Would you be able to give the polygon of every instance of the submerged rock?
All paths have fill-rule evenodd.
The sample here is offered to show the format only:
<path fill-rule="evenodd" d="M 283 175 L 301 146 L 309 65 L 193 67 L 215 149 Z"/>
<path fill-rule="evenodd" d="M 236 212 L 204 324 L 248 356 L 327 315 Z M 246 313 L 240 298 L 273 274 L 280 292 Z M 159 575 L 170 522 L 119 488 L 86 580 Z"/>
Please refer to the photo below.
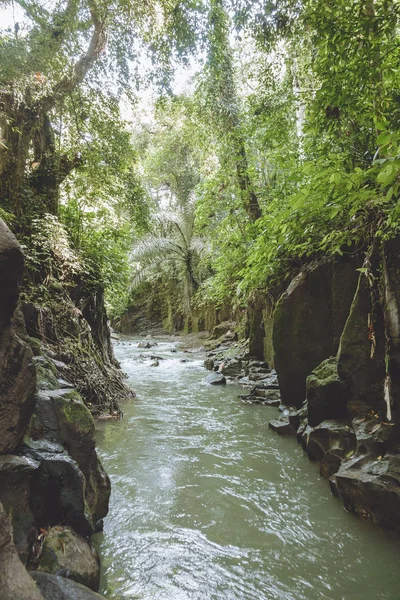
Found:
<path fill-rule="evenodd" d="M 65 573 L 65 576 L 95 591 L 99 590 L 100 576 L 100 563 L 98 554 L 89 541 L 79 535 L 72 528 L 61 526 L 55 526 L 50 529 L 46 535 L 44 541 L 38 564 L 37 570 L 52 574 Z"/>
<path fill-rule="evenodd" d="M 279 434 L 294 434 L 295 432 L 289 421 L 289 417 L 281 417 L 283 418 L 271 420 L 269 423 L 269 427 L 274 431 Z"/>
<path fill-rule="evenodd" d="M 222 373 L 213 373 L 209 375 L 205 378 L 206 383 L 213 385 L 221 385 L 226 384 L 226 379 Z"/>

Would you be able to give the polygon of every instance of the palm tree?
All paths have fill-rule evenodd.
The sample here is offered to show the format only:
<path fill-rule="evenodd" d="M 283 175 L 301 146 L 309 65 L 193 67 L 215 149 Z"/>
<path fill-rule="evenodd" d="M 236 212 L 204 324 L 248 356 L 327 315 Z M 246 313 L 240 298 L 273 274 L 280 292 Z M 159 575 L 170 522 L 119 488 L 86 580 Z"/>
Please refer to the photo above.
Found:
<path fill-rule="evenodd" d="M 133 287 L 137 286 L 150 275 L 154 273 L 154 269 L 168 263 L 172 264 L 171 278 L 173 272 L 178 273 L 184 283 L 183 297 L 186 316 L 191 317 L 191 306 L 193 294 L 199 288 L 199 283 L 195 273 L 198 260 L 205 248 L 205 244 L 201 238 L 194 235 L 195 209 L 193 201 L 185 209 L 178 211 L 163 211 L 156 214 L 153 219 L 154 223 L 154 230 L 136 244 L 132 252 L 132 260 L 139 264 L 140 269 L 133 281 Z"/>

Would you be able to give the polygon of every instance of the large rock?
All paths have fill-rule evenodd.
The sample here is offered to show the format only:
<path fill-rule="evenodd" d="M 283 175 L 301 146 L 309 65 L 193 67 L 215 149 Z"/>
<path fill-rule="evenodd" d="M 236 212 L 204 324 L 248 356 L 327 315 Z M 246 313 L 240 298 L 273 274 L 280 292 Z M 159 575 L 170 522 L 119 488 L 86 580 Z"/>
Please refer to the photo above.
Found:
<path fill-rule="evenodd" d="M 353 458 L 343 462 L 338 472 L 331 478 L 334 488 L 334 492 L 338 494 L 346 509 L 372 521 L 376 524 L 400 531 L 400 455 L 388 455 L 376 457 L 366 456 Z"/>
<path fill-rule="evenodd" d="M 94 523 L 107 515 L 110 492 L 110 481 L 103 468 L 95 450 L 95 428 L 93 419 L 79 394 L 74 390 L 66 388 L 54 390 L 42 390 L 37 396 L 37 404 L 30 426 L 31 437 L 38 437 L 62 444 L 69 454 L 79 467 L 85 478 L 85 498 L 90 510 Z"/>
<path fill-rule="evenodd" d="M 31 449 L 29 452 L 32 457 L 41 462 L 33 477 L 31 487 L 31 508 L 38 526 L 44 528 L 62 523 L 69 524 L 78 532 L 84 536 L 89 537 L 94 531 L 93 522 L 85 498 L 85 479 L 76 462 L 66 454 L 41 451 L 35 451 Z"/>
<path fill-rule="evenodd" d="M 332 291 L 332 262 L 316 266 L 299 274 L 291 283 L 276 305 L 274 316 L 273 343 L 275 351 L 275 365 L 278 376 L 283 402 L 288 405 L 301 406 L 306 396 L 306 378 L 317 365 L 333 354 Z"/>
<path fill-rule="evenodd" d="M 222 385 L 226 384 L 226 379 L 222 373 L 213 373 L 209 375 L 208 375 L 205 380 L 207 384 L 216 385 Z"/>
<path fill-rule="evenodd" d="M 355 450 L 356 446 L 356 437 L 353 429 L 348 421 L 328 420 L 321 423 L 317 426 L 313 428 L 308 426 L 303 434 L 306 450 L 309 457 L 313 460 L 321 461 L 327 452 L 333 450 L 341 450 L 345 454 Z"/>
<path fill-rule="evenodd" d="M 43 600 L 43 597 L 32 579 L 29 575 L 19 558 L 13 542 L 13 537 L 11 524 L 5 511 L 0 503 L 0 594 L 1 600 Z"/>
<path fill-rule="evenodd" d="M 60 576 L 48 574 L 40 572 L 33 572 L 31 575 L 42 595 L 41 597 L 45 600 L 105 600 L 103 596 L 73 581 Z"/>
<path fill-rule="evenodd" d="M 25 565 L 27 563 L 32 545 L 37 536 L 37 528 L 30 504 L 31 485 L 33 476 L 38 466 L 38 462 L 21 456 L 11 455 L 0 456 L 0 501 L 3 505 L 6 512 L 8 512 L 12 521 L 14 543 L 20 558 Z"/>
<path fill-rule="evenodd" d="M 306 382 L 307 394 L 308 416 L 308 422 L 311 426 L 315 426 L 323 421 L 331 419 L 343 419 L 347 417 L 347 394 L 345 385 L 340 381 L 337 370 L 337 360 L 334 358 L 329 358 L 321 363 L 307 378 Z"/>
<path fill-rule="evenodd" d="M 98 554 L 89 541 L 76 533 L 72 528 L 60 526 L 55 526 L 50 529 L 45 537 L 38 565 L 37 570 L 52 574 L 57 574 L 64 573 L 65 576 L 95 591 L 99 590 L 100 576 L 100 563 Z"/>
<path fill-rule="evenodd" d="M 26 333 L 22 315 L 16 308 L 19 294 L 19 288 L 24 262 L 21 248 L 16 239 L 4 222 L 0 218 L 0 453 L 8 453 L 13 451 L 18 445 L 23 435 L 34 407 L 34 394 L 36 383 L 35 369 L 32 363 L 33 354 L 28 344 L 24 342 L 22 338 Z"/>
<path fill-rule="evenodd" d="M 306 378 L 320 363 L 337 352 L 338 332 L 343 327 L 344 317 L 348 312 L 357 282 L 357 259 L 350 258 L 346 267 L 346 276 L 341 283 L 339 274 L 344 270 L 344 264 L 332 261 L 324 262 L 310 266 L 293 279 L 288 288 L 278 301 L 274 312 L 273 343 L 275 354 L 275 367 L 277 371 L 284 403 L 300 407 L 306 396 Z"/>

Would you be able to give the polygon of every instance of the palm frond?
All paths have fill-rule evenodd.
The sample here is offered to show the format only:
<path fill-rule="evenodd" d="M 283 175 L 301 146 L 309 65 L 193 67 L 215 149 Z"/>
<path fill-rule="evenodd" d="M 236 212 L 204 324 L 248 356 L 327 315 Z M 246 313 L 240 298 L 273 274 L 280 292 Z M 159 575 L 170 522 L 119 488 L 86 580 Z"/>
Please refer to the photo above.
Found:
<path fill-rule="evenodd" d="M 133 249 L 131 253 L 131 259 L 135 262 L 153 264 L 164 258 L 166 253 L 176 252 L 177 246 L 174 241 L 169 238 L 162 237 L 153 235 L 149 235 L 138 243 Z"/>
<path fill-rule="evenodd" d="M 189 248 L 196 254 L 200 257 L 206 250 L 206 245 L 203 239 L 197 236 L 195 236 L 191 239 Z"/>

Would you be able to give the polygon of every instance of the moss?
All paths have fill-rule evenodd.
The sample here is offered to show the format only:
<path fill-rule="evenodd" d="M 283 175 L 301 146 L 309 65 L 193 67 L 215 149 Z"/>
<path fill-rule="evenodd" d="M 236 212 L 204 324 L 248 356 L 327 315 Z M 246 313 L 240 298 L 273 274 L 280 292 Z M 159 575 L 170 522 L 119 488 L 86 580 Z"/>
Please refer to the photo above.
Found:
<path fill-rule="evenodd" d="M 26 340 L 30 346 L 34 355 L 34 356 L 38 356 L 42 354 L 42 344 L 40 340 L 36 338 L 28 336 L 26 336 Z"/>
<path fill-rule="evenodd" d="M 87 407 L 84 404 L 80 395 L 75 391 L 69 391 L 58 398 L 54 398 L 54 406 L 57 413 L 57 417 L 60 429 L 64 429 L 69 430 L 69 436 L 67 432 L 67 439 L 71 434 L 94 435 L 94 422 L 91 414 Z"/>
<path fill-rule="evenodd" d="M 38 363 L 36 363 L 37 382 L 37 386 L 39 390 L 55 390 L 60 387 L 57 378 L 50 368 L 45 365 Z"/>

